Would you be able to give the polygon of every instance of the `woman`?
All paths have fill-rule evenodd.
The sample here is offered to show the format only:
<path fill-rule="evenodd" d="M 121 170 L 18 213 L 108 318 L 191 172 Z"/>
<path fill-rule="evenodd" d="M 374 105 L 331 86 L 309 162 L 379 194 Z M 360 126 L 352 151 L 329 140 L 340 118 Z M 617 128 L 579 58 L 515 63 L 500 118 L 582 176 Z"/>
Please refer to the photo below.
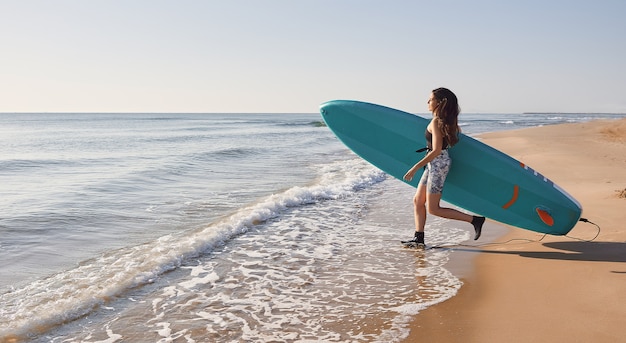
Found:
<path fill-rule="evenodd" d="M 468 222 L 474 226 L 475 232 L 474 240 L 479 239 L 485 218 L 466 214 L 454 209 L 442 207 L 440 205 L 444 183 L 452 162 L 447 149 L 455 145 L 458 141 L 458 134 L 460 130 L 457 119 L 460 112 L 457 98 L 454 93 L 444 87 L 433 90 L 428 101 L 429 111 L 433 112 L 433 117 L 427 128 L 425 135 L 428 145 L 428 153 L 405 174 L 404 179 L 410 182 L 417 171 L 426 166 L 417 188 L 414 198 L 415 235 L 412 240 L 401 242 L 408 246 L 424 247 L 424 231 L 427 212 L 436 216 Z"/>

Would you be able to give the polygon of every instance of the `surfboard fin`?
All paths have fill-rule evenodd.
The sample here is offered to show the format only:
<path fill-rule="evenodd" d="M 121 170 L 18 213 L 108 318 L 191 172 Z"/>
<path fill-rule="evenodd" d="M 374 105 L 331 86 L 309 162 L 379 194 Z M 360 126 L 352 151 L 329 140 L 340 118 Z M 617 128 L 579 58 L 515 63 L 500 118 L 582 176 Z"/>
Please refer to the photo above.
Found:
<path fill-rule="evenodd" d="M 548 209 L 540 207 L 537 207 L 536 210 L 537 213 L 540 218 L 545 224 L 549 226 L 553 226 L 554 224 L 554 220 L 550 213 Z"/>

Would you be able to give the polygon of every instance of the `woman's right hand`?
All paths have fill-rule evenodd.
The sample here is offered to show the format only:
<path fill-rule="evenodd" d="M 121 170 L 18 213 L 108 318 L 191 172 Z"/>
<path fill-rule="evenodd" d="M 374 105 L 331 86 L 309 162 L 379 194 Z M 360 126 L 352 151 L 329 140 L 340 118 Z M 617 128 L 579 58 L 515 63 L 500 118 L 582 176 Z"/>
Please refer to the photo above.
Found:
<path fill-rule="evenodd" d="M 412 168 L 404 175 L 403 179 L 408 182 L 411 182 L 415 174 L 415 172 L 414 168 Z"/>

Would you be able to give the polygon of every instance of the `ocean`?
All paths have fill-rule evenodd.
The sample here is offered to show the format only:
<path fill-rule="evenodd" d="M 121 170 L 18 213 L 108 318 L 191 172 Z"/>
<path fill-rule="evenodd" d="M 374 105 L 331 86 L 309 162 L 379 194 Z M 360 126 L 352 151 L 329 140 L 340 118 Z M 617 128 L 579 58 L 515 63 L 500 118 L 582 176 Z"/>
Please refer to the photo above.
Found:
<path fill-rule="evenodd" d="M 445 268 L 454 249 L 406 250 L 398 242 L 411 237 L 414 230 L 411 203 L 414 189 L 390 177 L 353 154 L 324 125 L 319 114 L 212 114 L 0 113 L 0 336 L 0 342 L 397 342 L 407 337 L 409 320 L 421 310 L 455 296 L 463 282 Z M 462 114 L 459 120 L 465 134 L 471 134 L 605 118 L 620 118 L 624 115 L 592 114 Z M 461 243 L 470 240 L 470 228 L 440 218 L 429 218 L 427 240 L 430 245 Z"/>

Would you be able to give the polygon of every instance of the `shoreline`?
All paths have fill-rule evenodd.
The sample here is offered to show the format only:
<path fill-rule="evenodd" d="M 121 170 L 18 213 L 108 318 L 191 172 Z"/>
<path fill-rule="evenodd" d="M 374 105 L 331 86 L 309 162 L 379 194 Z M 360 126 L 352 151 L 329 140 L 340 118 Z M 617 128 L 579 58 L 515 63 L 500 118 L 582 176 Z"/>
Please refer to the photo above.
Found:
<path fill-rule="evenodd" d="M 482 141 L 535 168 L 575 197 L 583 206 L 583 216 L 601 227 L 599 235 L 591 242 L 598 230 L 593 224 L 579 222 L 567 236 L 549 236 L 508 226 L 505 234 L 497 239 L 500 243 L 455 250 L 449 266 L 464 284 L 456 295 L 447 301 L 428 308 L 416 315 L 410 325 L 411 330 L 404 342 L 419 342 L 431 340 L 437 342 L 522 342 L 535 341 L 568 342 L 577 341 L 614 342 L 624 338 L 626 330 L 622 322 L 626 312 L 626 244 L 626 178 L 623 173 L 626 168 L 626 118 L 616 120 L 599 120 L 590 122 L 537 127 L 518 130 L 481 134 Z M 471 264 L 457 269 L 453 264 L 469 257 Z"/>
<path fill-rule="evenodd" d="M 467 241 L 462 243 L 461 247 L 455 247 L 449 248 L 452 252 L 449 260 L 445 267 L 449 271 L 455 276 L 465 283 L 466 279 L 470 279 L 475 272 L 476 264 L 476 259 L 479 255 L 478 253 L 483 246 L 490 247 L 499 242 L 512 230 L 507 225 L 492 221 L 486 221 L 483 227 L 483 232 L 479 241 L 474 241 L 472 237 Z"/>

